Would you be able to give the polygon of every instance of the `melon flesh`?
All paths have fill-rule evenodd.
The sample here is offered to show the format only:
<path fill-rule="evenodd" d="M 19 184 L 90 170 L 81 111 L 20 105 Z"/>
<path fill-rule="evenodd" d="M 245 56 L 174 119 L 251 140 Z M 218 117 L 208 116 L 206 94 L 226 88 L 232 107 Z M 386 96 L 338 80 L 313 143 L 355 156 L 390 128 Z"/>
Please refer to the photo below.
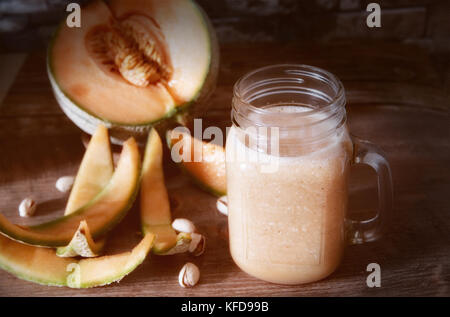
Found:
<path fill-rule="evenodd" d="M 117 282 L 130 273 L 139 265 L 143 262 L 152 248 L 154 240 L 154 235 L 150 234 L 146 234 L 139 244 L 131 251 L 111 256 L 105 256 L 89 259 L 83 259 L 78 262 L 73 271 L 67 278 L 67 286 L 74 288 L 88 288 L 102 286 Z"/>
<path fill-rule="evenodd" d="M 108 131 L 105 126 L 99 125 L 88 145 L 78 172 L 66 206 L 65 215 L 69 215 L 83 207 L 96 197 L 106 186 L 109 182 L 113 174 L 114 168 L 112 154 L 110 146 Z M 56 254 L 61 257 L 73 257 L 77 256 L 88 257 L 93 257 L 97 256 L 104 246 L 106 242 L 105 237 L 97 242 L 93 241 L 88 225 L 83 220 L 68 246 L 57 248 Z"/>
<path fill-rule="evenodd" d="M 99 125 L 96 131 L 92 137 L 87 148 L 80 166 L 66 206 L 65 215 L 68 215 L 82 207 L 89 202 L 106 187 L 112 177 L 114 169 L 112 154 L 110 146 L 108 131 L 104 125 Z"/>
<path fill-rule="evenodd" d="M 166 137 L 171 153 L 173 159 L 180 164 L 182 168 L 187 174 L 193 178 L 195 182 L 203 188 L 217 196 L 222 196 L 226 194 L 226 179 L 225 150 L 223 147 L 196 139 L 190 133 L 174 130 L 168 132 Z M 198 151 L 197 157 L 202 159 L 197 162 L 195 160 L 195 152 Z M 187 159 L 182 159 L 187 156 Z"/>
<path fill-rule="evenodd" d="M 141 192 L 141 223 L 144 234 L 151 233 L 156 236 L 155 242 L 153 248 L 153 252 L 160 255 L 184 252 L 188 249 L 191 239 L 189 234 L 177 234 L 171 225 L 172 219 L 168 194 L 165 185 L 163 169 L 163 155 L 161 139 L 155 129 L 152 129 L 149 135 L 145 152 L 142 171 Z"/>
<path fill-rule="evenodd" d="M 0 232 L 9 237 L 27 244 L 48 247 L 57 247 L 66 246 L 72 239 L 81 221 L 85 220 L 90 228 L 93 238 L 97 239 L 113 228 L 116 224 L 122 220 L 126 213 L 131 207 L 138 189 L 140 177 L 140 157 L 138 147 L 133 138 L 124 143 L 120 159 L 116 170 L 108 185 L 98 196 L 85 206 L 73 213 L 50 222 L 35 226 L 29 227 L 15 225 L 8 221 L 4 216 L 0 214 Z"/>
<path fill-rule="evenodd" d="M 60 257 L 74 257 L 78 256 L 85 257 L 97 257 L 105 245 L 106 239 L 104 238 L 96 242 L 93 240 L 88 226 L 86 221 L 82 221 L 78 229 L 69 244 L 65 247 L 61 247 L 57 248 L 56 255 Z"/>
<path fill-rule="evenodd" d="M 212 30 L 201 11 L 191 0 L 139 1 L 110 1 L 107 6 L 103 1 L 95 1 L 82 9 L 82 28 L 70 28 L 63 22 L 56 34 L 50 49 L 48 61 L 49 75 L 56 97 L 66 114 L 87 132 L 92 133 L 92 121 L 98 118 L 111 126 L 133 126 L 137 128 L 155 123 L 175 114 L 176 108 L 196 100 L 201 93 L 203 88 L 211 90 L 211 86 L 206 84 L 209 79 L 211 70 L 213 57 Z M 99 27 L 108 27 L 111 21 L 123 19 L 130 14 L 148 17 L 158 25 L 165 40 L 164 48 L 173 71 L 169 80 L 157 82 L 146 87 L 134 86 L 122 78 L 120 74 L 108 71 L 95 60 L 89 50 L 86 39 L 90 31 Z M 215 63 L 214 72 L 217 73 L 217 67 Z"/>
<path fill-rule="evenodd" d="M 130 252 L 110 256 L 106 256 L 90 259 L 75 260 L 70 258 L 65 258 L 57 257 L 53 249 L 35 247 L 23 244 L 10 239 L 4 236 L 0 235 L 0 267 L 21 279 L 49 286 L 67 286 L 75 288 L 85 288 L 105 285 L 120 280 L 132 271 L 143 262 L 151 248 L 154 240 L 153 236 L 149 234 L 145 236 L 141 242 Z"/>
<path fill-rule="evenodd" d="M 158 25 L 165 39 L 167 54 L 170 58 L 171 63 L 174 71 L 168 85 L 169 90 L 178 102 L 178 105 L 192 100 L 201 90 L 210 70 L 212 55 L 212 43 L 210 27 L 207 25 L 207 21 L 200 8 L 192 0 L 167 0 L 163 1 L 157 0 L 110 0 L 109 5 L 115 17 L 119 19 L 131 14 L 138 13 L 152 18 Z"/>
<path fill-rule="evenodd" d="M 62 286 L 66 285 L 66 279 L 68 274 L 65 268 L 74 261 L 69 258 L 61 258 L 56 255 L 54 249 L 36 247 L 19 243 L 0 234 L 0 267 L 4 270 L 22 279 L 40 284 L 54 286 Z"/>

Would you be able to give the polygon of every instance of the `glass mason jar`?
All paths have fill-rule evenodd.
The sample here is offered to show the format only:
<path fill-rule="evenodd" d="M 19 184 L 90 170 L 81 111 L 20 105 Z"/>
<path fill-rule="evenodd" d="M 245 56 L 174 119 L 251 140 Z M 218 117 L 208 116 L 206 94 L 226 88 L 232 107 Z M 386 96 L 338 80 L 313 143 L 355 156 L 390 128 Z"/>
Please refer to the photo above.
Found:
<path fill-rule="evenodd" d="M 249 274 L 266 281 L 285 284 L 298 284 L 316 281 L 330 275 L 340 263 L 346 243 L 361 243 L 377 239 L 383 230 L 392 202 L 392 183 L 389 164 L 382 153 L 370 143 L 350 137 L 346 124 L 345 93 L 343 85 L 333 74 L 315 67 L 303 65 L 275 65 L 256 70 L 246 75 L 235 84 L 232 106 L 232 126 L 228 134 L 226 150 L 229 234 L 231 255 L 238 266 Z M 373 219 L 359 221 L 347 219 L 348 181 L 350 165 L 357 163 L 367 164 L 374 168 L 378 175 L 379 211 Z"/>

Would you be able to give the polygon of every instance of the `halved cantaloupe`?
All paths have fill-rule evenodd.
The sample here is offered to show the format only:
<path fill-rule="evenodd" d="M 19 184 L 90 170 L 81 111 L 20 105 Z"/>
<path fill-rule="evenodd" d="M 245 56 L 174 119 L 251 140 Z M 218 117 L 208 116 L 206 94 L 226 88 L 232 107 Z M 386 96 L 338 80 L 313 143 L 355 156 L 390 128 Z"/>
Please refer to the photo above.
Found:
<path fill-rule="evenodd" d="M 172 158 L 175 162 L 179 163 L 182 168 L 200 187 L 217 196 L 222 196 L 226 194 L 226 180 L 225 151 L 223 147 L 218 145 L 202 141 L 195 138 L 189 133 L 185 131 L 172 130 L 167 132 L 166 138 L 170 149 Z"/>
<path fill-rule="evenodd" d="M 161 140 L 156 130 L 152 129 L 149 135 L 145 152 L 142 171 L 141 192 L 141 223 L 144 234 L 149 233 L 155 234 L 156 238 L 153 248 L 153 252 L 160 255 L 184 252 L 188 249 L 191 239 L 189 234 L 177 234 L 171 225 L 172 221 L 169 198 L 165 185 L 163 169 L 163 152 Z"/>
<path fill-rule="evenodd" d="M 196 109 L 209 96 L 214 88 L 218 71 L 218 44 L 211 24 L 200 7 L 190 0 L 113 0 L 106 3 L 98 0 L 82 8 L 82 22 L 80 28 L 70 28 L 63 22 L 55 35 L 48 52 L 48 73 L 58 103 L 71 120 L 86 132 L 92 134 L 99 123 L 103 123 L 110 129 L 114 141 L 122 141 L 132 135 L 139 137 L 146 135 L 152 126 L 176 115 L 181 110 L 193 104 Z"/>
<path fill-rule="evenodd" d="M 15 241 L 4 236 L 0 235 L 0 267 L 21 279 L 49 286 L 68 286 L 74 288 L 85 288 L 105 285 L 120 280 L 132 271 L 144 261 L 153 244 L 154 236 L 148 233 L 143 239 L 132 251 L 120 254 L 89 259 L 75 260 L 71 258 L 66 258 L 58 257 L 52 249 L 35 247 L 23 244 Z"/>
<path fill-rule="evenodd" d="M 46 223 L 31 227 L 19 226 L 11 223 L 4 216 L 0 214 L 0 233 L 9 237 L 27 244 L 48 247 L 59 247 L 68 245 L 72 239 L 81 221 L 85 220 L 89 226 L 93 239 L 99 238 L 113 228 L 116 224 L 120 222 L 130 208 L 134 200 L 139 187 L 140 173 L 140 157 L 137 144 L 133 138 L 124 143 L 120 159 L 116 170 L 110 181 L 103 191 L 94 199 L 89 203 L 75 212 L 71 214 Z"/>

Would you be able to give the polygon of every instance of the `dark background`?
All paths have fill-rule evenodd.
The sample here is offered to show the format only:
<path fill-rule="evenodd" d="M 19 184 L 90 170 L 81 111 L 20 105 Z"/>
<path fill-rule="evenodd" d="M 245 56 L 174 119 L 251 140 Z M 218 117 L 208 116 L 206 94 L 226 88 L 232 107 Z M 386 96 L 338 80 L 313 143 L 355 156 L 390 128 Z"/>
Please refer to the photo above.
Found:
<path fill-rule="evenodd" d="M 351 40 L 365 41 L 369 40 L 396 41 L 404 43 L 414 44 L 428 51 L 446 87 L 450 85 L 450 0 L 381 0 L 377 1 L 361 0 L 197 0 L 212 20 L 217 32 L 221 44 L 254 42 L 293 43 L 305 44 L 311 41 L 320 42 Z M 44 46 L 58 21 L 64 16 L 67 3 L 74 2 L 82 3 L 88 1 L 54 0 L 0 0 L 0 51 L 26 51 Z M 369 2 L 378 2 L 382 8 L 381 28 L 368 28 L 365 23 L 368 13 L 365 8 Z"/>

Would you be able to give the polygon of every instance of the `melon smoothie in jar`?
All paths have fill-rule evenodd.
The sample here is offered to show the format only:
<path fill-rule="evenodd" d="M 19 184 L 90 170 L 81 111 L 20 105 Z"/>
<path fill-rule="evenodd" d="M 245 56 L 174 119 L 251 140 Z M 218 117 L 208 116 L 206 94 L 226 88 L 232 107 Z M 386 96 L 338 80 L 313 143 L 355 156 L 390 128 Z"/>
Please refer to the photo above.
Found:
<path fill-rule="evenodd" d="M 381 152 L 368 142 L 351 139 L 346 125 L 345 96 L 343 86 L 335 76 L 319 68 L 303 65 L 276 65 L 257 70 L 245 76 L 235 84 L 232 115 L 233 123 L 227 138 L 227 185 L 230 251 L 235 262 L 244 271 L 256 277 L 270 282 L 286 284 L 297 284 L 317 281 L 331 274 L 340 264 L 346 242 L 360 243 L 378 238 L 385 223 L 386 213 L 392 202 L 390 167 Z M 380 210 L 375 218 L 360 222 L 347 219 L 348 180 L 350 167 L 355 162 L 369 164 L 378 172 Z"/>

